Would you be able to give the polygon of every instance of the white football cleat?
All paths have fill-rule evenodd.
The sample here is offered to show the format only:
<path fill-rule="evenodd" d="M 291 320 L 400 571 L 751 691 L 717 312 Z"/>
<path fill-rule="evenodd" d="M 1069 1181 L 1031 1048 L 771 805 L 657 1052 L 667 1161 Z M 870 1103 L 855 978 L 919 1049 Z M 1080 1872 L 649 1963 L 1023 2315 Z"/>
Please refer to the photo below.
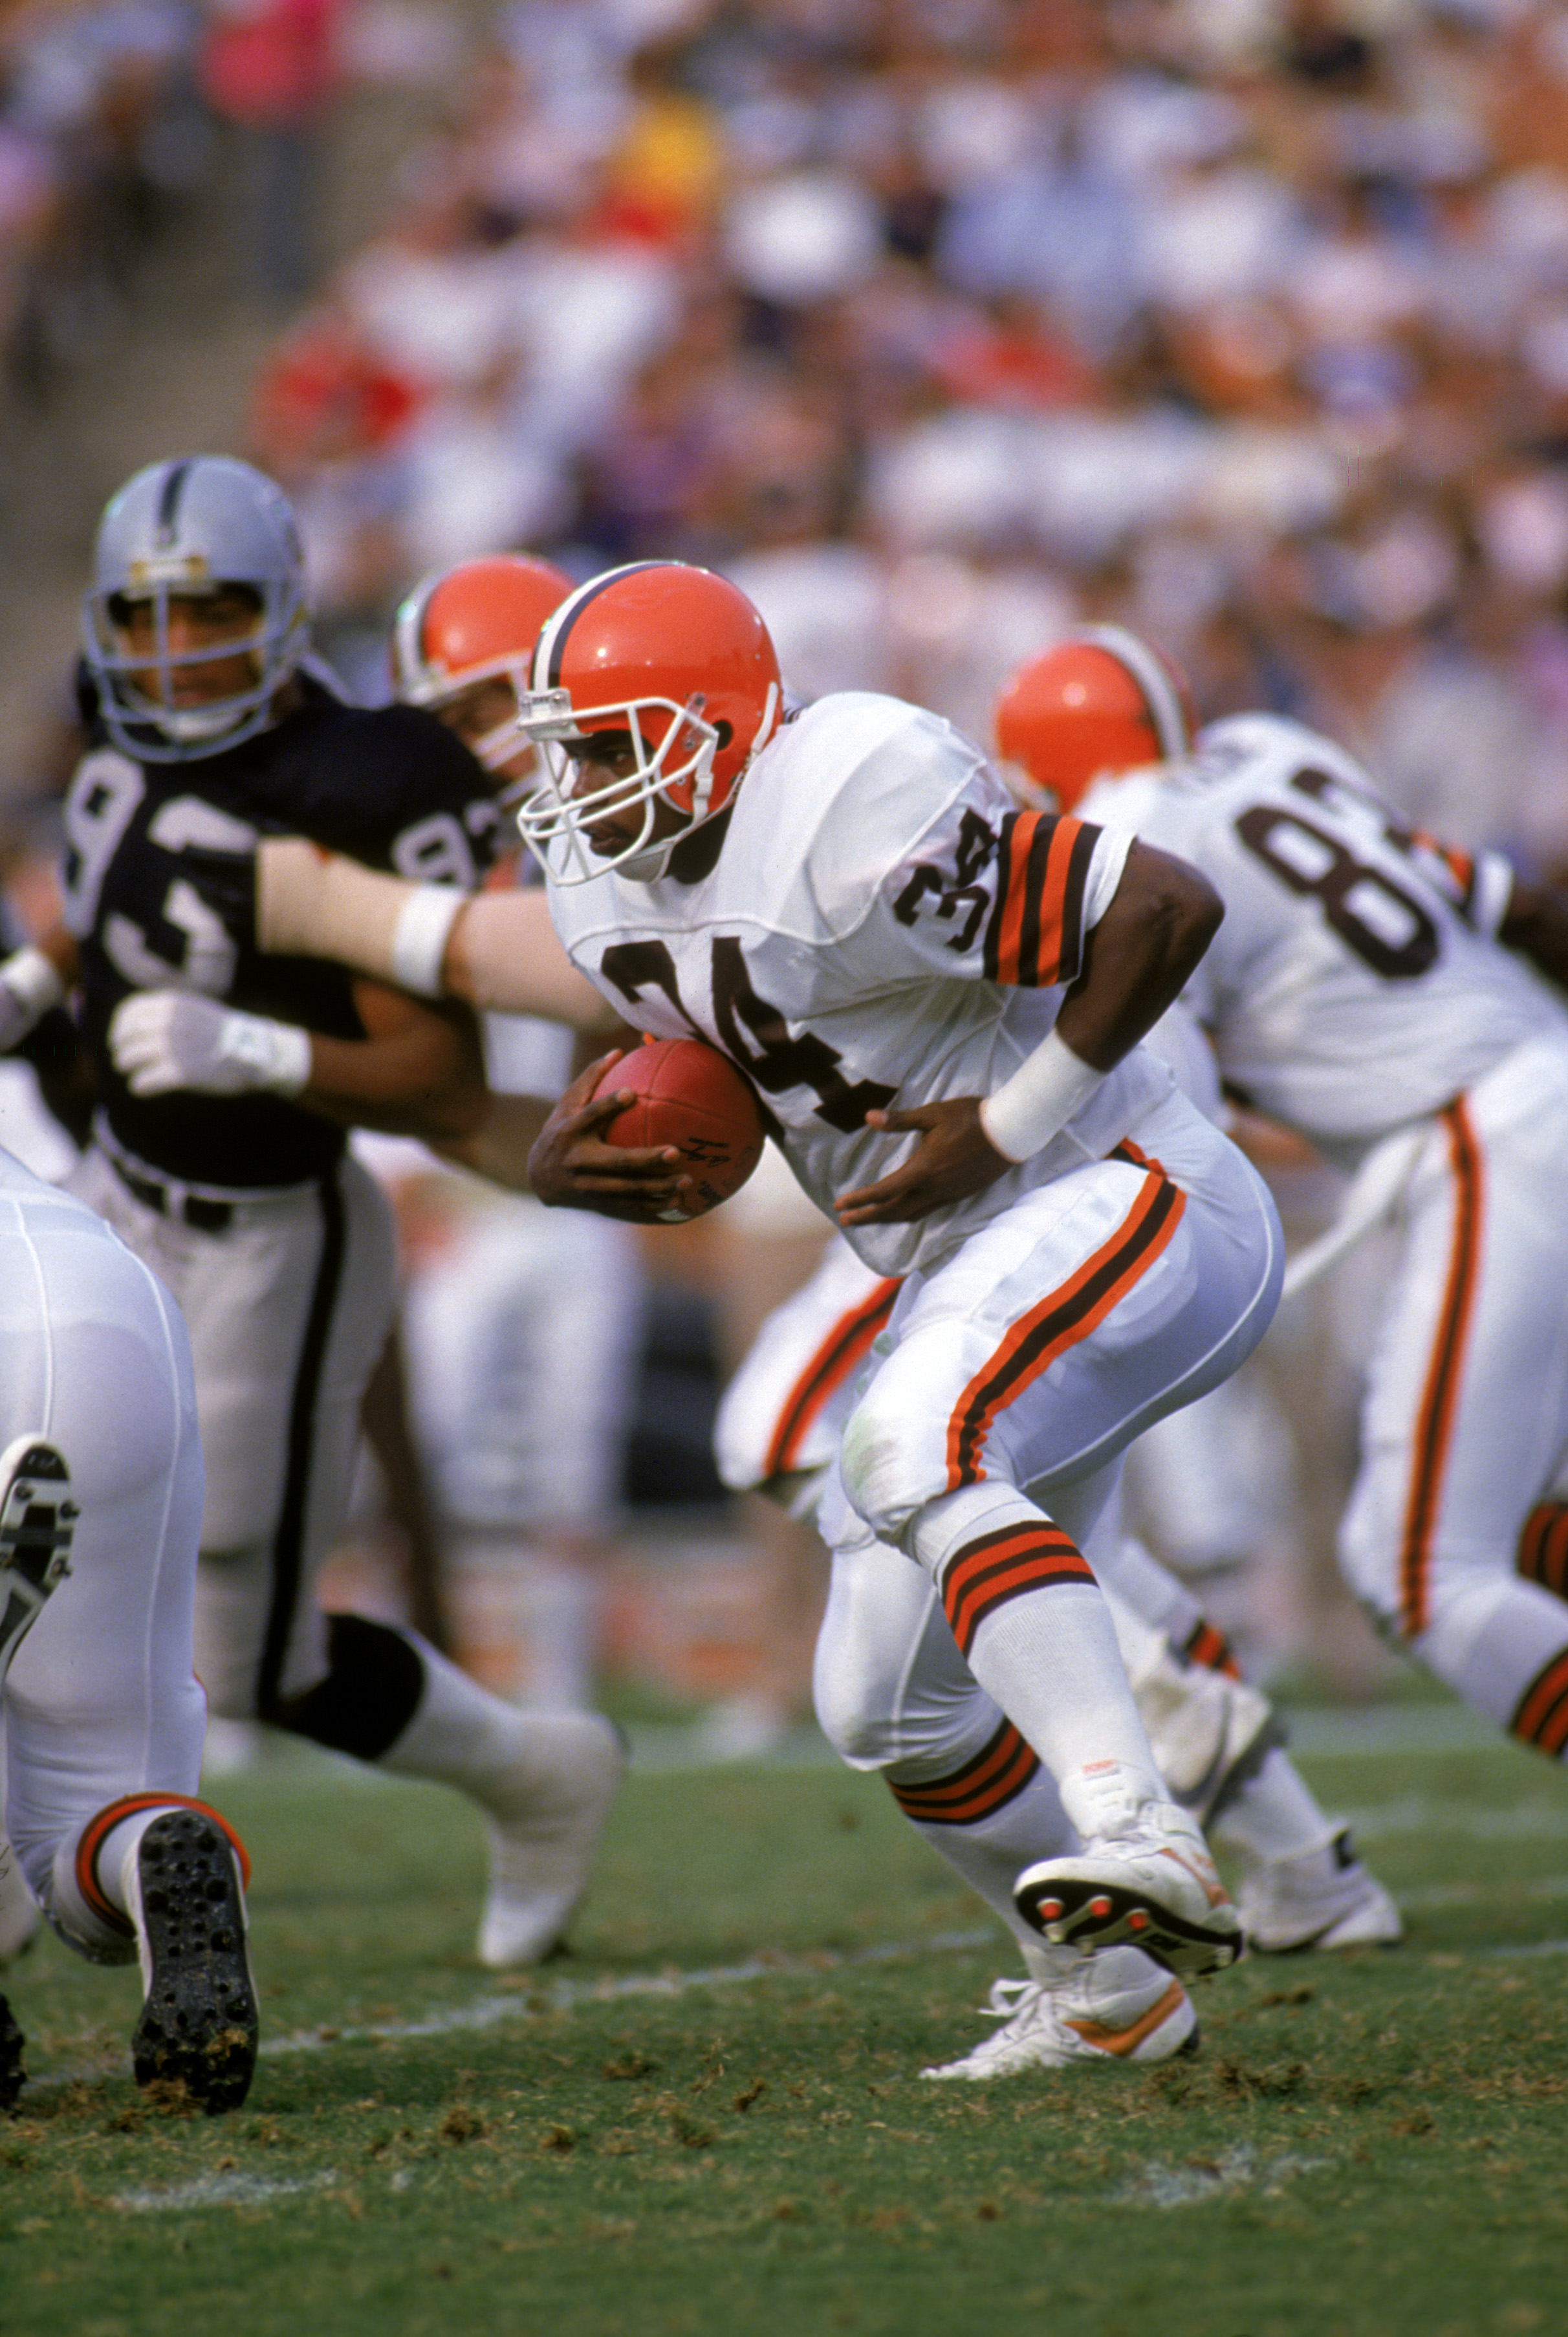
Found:
<path fill-rule="evenodd" d="M 1237 1899 L 1248 1951 L 1269 1954 L 1395 1945 L 1403 1939 L 1403 1924 L 1396 1902 L 1356 1856 L 1349 1827 L 1341 1827 L 1319 1849 L 1257 1865 L 1242 1881 Z"/>
<path fill-rule="evenodd" d="M 985 2082 L 1033 2070 L 1062 2068 L 1083 2061 L 1159 2062 L 1197 2050 L 1196 2013 L 1182 1984 L 1137 1950 L 1121 1948 L 1081 1958 L 1064 1975 L 1052 1980 L 1001 1979 L 993 1983 L 984 2015 L 1003 2024 L 962 2058 L 920 2070 L 923 2079 Z"/>
<path fill-rule="evenodd" d="M 0 1837 L 0 1968 L 8 1963 L 28 1945 L 37 1931 L 42 1919 L 8 1841 Z"/>
<path fill-rule="evenodd" d="M 1285 1736 L 1269 1699 L 1254 1687 L 1229 1675 L 1176 1657 L 1162 1633 L 1157 1657 L 1130 1681 L 1157 1765 L 1174 1800 L 1203 1827 L 1247 1782 Z"/>
<path fill-rule="evenodd" d="M 1118 1764 L 1104 1764 L 1063 1783 L 1063 1802 L 1077 1823 L 1084 1845 L 1078 1854 L 1039 1862 L 1018 1875 L 1013 1902 L 1027 1922 L 1052 1946 L 1072 1945 L 1084 1949 L 1134 1945 L 1182 1978 L 1223 1969 L 1242 1951 L 1241 1921 L 1193 1820 L 1176 1804 L 1139 1794 L 1136 1778 Z"/>
<path fill-rule="evenodd" d="M 612 1723 L 595 1713 L 536 1713 L 526 1715 L 526 1743 L 511 1774 L 487 1782 L 486 1794 L 492 1881 L 478 1940 L 479 1961 L 492 1970 L 537 1963 L 558 1944 L 587 1886 L 593 1856 L 627 1765 L 623 1739 Z"/>

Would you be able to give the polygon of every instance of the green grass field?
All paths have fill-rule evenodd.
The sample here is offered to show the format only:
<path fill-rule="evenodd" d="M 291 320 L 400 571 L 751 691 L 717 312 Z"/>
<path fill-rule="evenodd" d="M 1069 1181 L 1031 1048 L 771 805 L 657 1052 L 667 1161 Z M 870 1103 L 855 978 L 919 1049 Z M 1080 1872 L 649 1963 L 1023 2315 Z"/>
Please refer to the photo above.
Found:
<path fill-rule="evenodd" d="M 131 2085 L 125 2047 L 138 1997 L 133 1973 L 93 1971 L 46 1940 L 5 1980 L 29 2040 L 30 2088 L 0 2137 L 0 2331 L 4 2337 L 406 2337 L 453 2331 L 671 2337 L 844 2331 L 980 2337 L 1005 2327 L 1060 2336 L 1485 2337 L 1563 2330 L 1568 2312 L 1568 1782 L 1427 1706 L 1394 1712 L 1359 1745 L 1309 1728 L 1301 1765 L 1407 1904 L 1411 1938 L 1401 1951 L 1251 1962 L 1201 1989 L 1202 2056 L 1145 2073 L 1098 2067 L 977 2088 L 921 2084 L 919 2067 L 973 2042 L 989 1980 L 1016 1968 L 999 1933 L 901 1821 L 883 1788 L 828 1765 L 633 1775 L 569 1958 L 502 1985 L 471 1961 L 482 1863 L 479 1824 L 443 1794 L 374 1782 L 294 1751 L 221 1786 L 257 1861 L 251 1914 L 266 2041 L 250 2102 L 218 2122 L 146 2104 Z"/>

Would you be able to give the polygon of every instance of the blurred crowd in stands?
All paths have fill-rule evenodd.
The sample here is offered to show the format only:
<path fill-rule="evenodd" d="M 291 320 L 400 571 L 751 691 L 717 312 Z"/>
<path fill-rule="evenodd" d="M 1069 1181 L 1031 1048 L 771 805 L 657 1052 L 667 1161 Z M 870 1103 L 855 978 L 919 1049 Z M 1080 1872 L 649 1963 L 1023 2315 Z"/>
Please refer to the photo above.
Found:
<path fill-rule="evenodd" d="M 725 568 L 762 602 L 800 692 L 869 683 L 930 700 L 983 738 L 997 680 L 1055 628 L 1085 613 L 1131 620 L 1188 663 L 1208 711 L 1256 702 L 1298 709 L 1358 745 L 1410 811 L 1466 843 L 1495 837 L 1549 865 L 1568 829 L 1568 14 L 1553 0 L 502 0 L 492 14 L 402 0 L 23 0 L 0 17 L 0 335 L 13 382 L 38 376 L 90 330 L 140 218 L 226 172 L 244 180 L 253 240 L 243 265 L 283 321 L 256 396 L 250 449 L 299 501 L 323 618 L 355 680 L 382 689 L 385 618 L 424 568 L 508 543 L 550 552 L 577 573 L 643 554 L 678 554 Z M 313 169 L 335 95 L 359 79 L 397 76 L 438 86 L 446 126 L 406 161 L 379 236 L 322 280 L 312 267 Z"/>
<path fill-rule="evenodd" d="M 1209 711 L 1258 702 L 1297 709 L 1361 747 L 1409 810 L 1468 844 L 1493 837 L 1549 862 L 1568 827 L 1568 15 L 1543 0 L 521 0 L 499 9 L 453 93 L 450 129 L 413 159 L 386 231 L 339 269 L 283 337 L 257 395 L 254 449 L 300 500 L 324 610 L 376 668 L 385 611 L 420 570 L 504 543 L 547 550 L 578 572 L 646 554 L 689 556 L 726 569 L 760 601 L 802 693 L 861 682 L 920 697 L 984 738 L 995 684 L 1020 654 L 1079 614 L 1120 616 L 1154 633 L 1190 667 Z"/>

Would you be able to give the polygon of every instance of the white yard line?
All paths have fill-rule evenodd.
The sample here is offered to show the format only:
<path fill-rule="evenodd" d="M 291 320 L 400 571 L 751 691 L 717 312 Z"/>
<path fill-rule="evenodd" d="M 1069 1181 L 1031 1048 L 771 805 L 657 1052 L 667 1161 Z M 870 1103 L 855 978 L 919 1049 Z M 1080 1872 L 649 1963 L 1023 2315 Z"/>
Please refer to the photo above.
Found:
<path fill-rule="evenodd" d="M 1350 1825 L 1359 1843 L 1408 1833 L 1439 1838 L 1458 1836 L 1486 1842 L 1530 1840 L 1568 1841 L 1568 1795 L 1559 1804 L 1528 1801 L 1503 1807 L 1470 1806 L 1410 1794 L 1384 1803 L 1340 1810 L 1339 1814 Z"/>
<path fill-rule="evenodd" d="M 727 1966 L 588 1980 L 542 1980 L 516 1993 L 487 1996 L 412 2020 L 293 2033 L 263 2042 L 262 2056 L 282 2056 L 319 2051 L 334 2044 L 394 2041 L 479 2030 L 582 2005 L 648 1998 L 677 1999 L 693 1990 L 775 1979 L 799 1979 L 884 1963 L 914 1961 L 926 1956 L 967 1953 L 990 1946 L 1005 1955 L 1007 1942 L 993 1930 L 937 1934 L 927 1940 L 884 1943 L 849 1952 L 824 1951 L 796 1958 L 775 1956 L 753 1958 Z"/>
<path fill-rule="evenodd" d="M 1111 2204 L 1117 2206 L 1186 2207 L 1256 2190 L 1265 2197 L 1278 2195 L 1290 2180 L 1329 2165 L 1328 2159 L 1287 2153 L 1264 2156 L 1249 2144 L 1239 2144 L 1216 2154 L 1213 2159 L 1173 2167 L 1154 2161 L 1111 2194 Z"/>
<path fill-rule="evenodd" d="M 148 2187 L 111 2195 L 105 2204 L 126 2214 L 170 2213 L 216 2206 L 249 2206 L 328 2189 L 339 2180 L 336 2168 L 297 2178 L 268 2178 L 239 2171 L 201 2176 L 167 2188 Z"/>
<path fill-rule="evenodd" d="M 726 1966 L 581 1980 L 538 1980 L 514 1993 L 487 1995 L 407 2020 L 297 2031 L 263 2039 L 260 2058 L 278 2058 L 325 2051 L 342 2044 L 393 2042 L 475 2032 L 588 2004 L 681 1997 L 694 1990 L 777 1979 L 808 1979 L 833 1972 L 994 1949 L 999 1961 L 1008 1954 L 1006 1939 L 992 1928 L 878 1944 L 850 1952 L 823 1950 L 801 1957 L 761 1956 Z M 44 2092 L 102 2078 L 103 2071 L 81 2067 L 28 2078 L 24 2102 Z"/>
<path fill-rule="evenodd" d="M 1500 1893 L 1496 1884 L 1460 1882 L 1404 1888 L 1396 1894 L 1401 1909 L 1408 1912 L 1421 1912 L 1498 1900 Z M 1553 1900 L 1568 1897 L 1568 1876 L 1527 1879 L 1507 1886 L 1509 1894 L 1530 1900 Z M 1481 1952 L 1505 1952 L 1499 1950 Z"/>

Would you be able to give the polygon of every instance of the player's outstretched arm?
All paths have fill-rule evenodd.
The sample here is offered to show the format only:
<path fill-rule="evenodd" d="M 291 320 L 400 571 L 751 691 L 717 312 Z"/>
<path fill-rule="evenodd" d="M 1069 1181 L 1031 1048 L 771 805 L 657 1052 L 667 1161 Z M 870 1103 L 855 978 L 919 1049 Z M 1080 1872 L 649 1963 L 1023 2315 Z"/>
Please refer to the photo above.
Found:
<path fill-rule="evenodd" d="M 362 980 L 355 984 L 354 999 L 365 1035 L 355 1040 L 336 1038 L 234 1009 L 200 993 L 162 990 L 138 992 L 122 1002 L 111 1022 L 109 1039 L 115 1062 L 135 1094 L 270 1092 L 289 1099 L 338 1123 L 439 1139 L 465 1138 L 482 1123 L 488 1100 L 478 1031 L 468 1010 L 453 1002 L 433 1003 L 408 997 L 380 983 Z"/>
<path fill-rule="evenodd" d="M 868 1112 L 866 1124 L 896 1135 L 918 1130 L 922 1139 L 908 1159 L 888 1177 L 840 1197 L 835 1206 L 842 1227 L 915 1220 L 979 1190 L 1044 1147 L 1093 1096 L 1102 1080 L 1175 1000 L 1218 929 L 1223 904 L 1204 877 L 1181 859 L 1135 841 L 1115 895 L 1086 939 L 1083 971 L 1068 990 L 1053 1032 L 1003 1086 L 989 1098 L 958 1098 L 901 1110 Z"/>
<path fill-rule="evenodd" d="M 531 1153 L 549 1118 L 551 1106 L 545 1099 L 527 1094 L 491 1091 L 479 1124 L 462 1137 L 428 1140 L 440 1156 L 510 1191 L 532 1192 L 527 1168 Z"/>
<path fill-rule="evenodd" d="M 297 838 L 271 838 L 258 847 L 256 924 L 258 947 L 270 953 L 332 957 L 419 996 L 455 995 L 478 1009 L 540 1015 L 594 1034 L 612 1028 L 617 1018 L 589 983 L 572 967 L 550 924 L 544 895 L 534 889 L 465 895 L 446 886 L 407 884 Z"/>

